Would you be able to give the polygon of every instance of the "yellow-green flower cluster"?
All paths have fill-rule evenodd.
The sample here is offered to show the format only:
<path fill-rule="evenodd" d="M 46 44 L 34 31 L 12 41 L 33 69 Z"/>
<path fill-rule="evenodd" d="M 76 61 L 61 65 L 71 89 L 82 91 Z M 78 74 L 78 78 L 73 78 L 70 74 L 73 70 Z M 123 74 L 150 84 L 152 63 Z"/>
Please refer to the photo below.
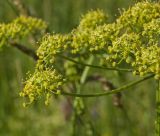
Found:
<path fill-rule="evenodd" d="M 153 73 L 155 74 L 155 78 L 159 78 L 160 76 L 160 58 L 159 60 L 160 54 L 160 48 L 156 41 L 155 42 L 154 44 L 152 41 L 152 45 L 146 45 L 146 43 L 142 40 L 146 38 L 134 33 L 133 33 L 129 34 L 125 34 L 119 38 L 117 38 L 114 41 L 112 46 L 110 46 L 109 51 L 110 56 L 106 60 L 114 66 L 115 66 L 119 64 L 124 61 L 130 65 L 134 70 L 133 74 L 138 74 L 141 76 L 142 76 L 148 73 Z"/>
<path fill-rule="evenodd" d="M 142 30 L 143 26 L 143 24 L 147 23 L 154 19 L 156 19 L 160 17 L 160 4 L 158 3 L 144 2 L 140 2 L 136 4 L 134 5 L 136 6 L 134 6 L 123 12 L 123 13 L 116 21 L 119 26 L 120 27 L 127 30 L 128 31 L 140 32 Z"/>
<path fill-rule="evenodd" d="M 72 53 L 83 53 L 87 51 L 92 52 L 98 52 L 102 50 L 106 50 L 109 44 L 110 46 L 111 42 L 111 41 L 115 36 L 116 35 L 115 24 L 106 24 L 104 25 L 96 27 L 94 30 L 87 29 L 82 31 L 74 31 L 73 36 L 73 42 L 71 44 Z"/>
<path fill-rule="evenodd" d="M 126 34 L 127 33 L 124 34 L 120 37 L 118 37 L 114 40 L 113 40 L 112 44 L 113 45 L 108 47 L 108 52 L 109 56 L 106 58 L 108 63 L 109 62 L 113 64 L 111 65 L 114 66 L 121 63 L 123 59 L 124 60 L 128 63 L 131 63 L 129 62 L 134 61 L 134 55 L 137 51 L 141 45 L 141 41 L 139 35 L 135 34 L 136 33 Z"/>
<path fill-rule="evenodd" d="M 142 34 L 145 38 L 147 45 L 150 46 L 155 43 L 158 44 L 160 44 L 160 17 L 157 19 L 153 19 L 151 22 L 144 24 L 143 28 L 144 26 L 144 31 L 143 29 Z"/>
<path fill-rule="evenodd" d="M 108 19 L 108 17 L 104 12 L 100 10 L 95 10 L 97 11 L 91 11 L 87 13 L 87 14 L 83 16 L 81 22 L 80 20 L 80 24 L 77 29 L 76 29 L 71 32 L 72 36 L 71 51 L 73 54 L 80 53 L 78 52 L 84 53 L 87 51 L 97 51 L 102 48 L 103 48 L 105 43 L 103 43 L 101 42 L 101 38 L 104 38 L 104 35 L 101 33 L 105 33 L 106 30 L 106 37 L 108 36 L 107 33 L 112 28 L 108 27 L 108 29 L 105 29 L 106 24 Z M 94 38 L 97 37 L 96 39 Z"/>
<path fill-rule="evenodd" d="M 68 35 L 65 36 L 57 34 L 53 35 L 46 34 L 39 42 L 40 47 L 38 48 L 37 53 L 39 59 L 36 66 L 36 69 L 33 75 L 25 82 L 25 86 L 23 90 L 20 94 L 22 97 L 27 97 L 29 100 L 29 102 L 24 104 L 29 104 L 31 103 L 38 98 L 39 98 L 43 95 L 46 95 L 46 99 L 45 104 L 48 105 L 50 96 L 52 91 L 60 92 L 61 85 L 63 84 L 64 80 L 64 78 L 55 70 L 53 65 L 55 62 L 55 55 L 61 52 L 65 49 L 67 48 Z"/>
<path fill-rule="evenodd" d="M 141 2 L 136 4 L 135 6 L 126 11 L 114 22 L 110 24 L 107 24 L 107 16 L 103 12 L 99 10 L 90 12 L 82 18 L 80 25 L 69 34 L 56 34 L 50 35 L 48 34 L 42 38 L 42 39 L 39 43 L 39 48 L 37 52 L 39 59 L 37 63 L 36 71 L 30 79 L 26 81 L 26 85 L 23 92 L 23 96 L 27 96 L 30 100 L 31 103 L 37 96 L 40 97 L 42 93 L 47 94 L 47 98 L 49 95 L 51 90 L 58 90 L 63 80 L 59 74 L 55 74 L 57 55 L 61 55 L 82 56 L 86 54 L 96 53 L 102 56 L 106 56 L 106 64 L 114 66 L 124 64 L 130 68 L 133 67 L 133 73 L 142 76 L 149 73 L 154 73 L 156 79 L 160 79 L 160 14 L 160 4 L 158 3 Z M 69 75 L 73 76 L 74 73 L 68 74 L 66 73 L 67 77 Z M 53 83 L 53 89 L 49 88 L 52 86 Z"/>
<path fill-rule="evenodd" d="M 86 14 L 83 16 L 82 16 L 79 27 L 77 28 L 80 29 L 84 29 L 82 30 L 87 29 L 93 29 L 100 25 L 106 24 L 108 20 L 108 16 L 101 10 L 97 10 L 95 11 L 90 11 Z"/>
<path fill-rule="evenodd" d="M 4 24 L 0 24 L 0 46 L 4 45 L 5 43 L 6 45 L 9 40 L 18 40 L 28 35 L 37 31 L 38 29 L 38 31 L 42 31 L 42 30 L 46 29 L 47 26 L 45 22 L 40 19 L 38 19 L 31 17 L 19 16 L 21 17 L 19 17 L 11 22 L 12 23 Z"/>
<path fill-rule="evenodd" d="M 39 43 L 40 46 L 39 47 L 37 51 L 37 54 L 39 58 L 37 66 L 37 68 L 41 70 L 45 68 L 43 67 L 49 66 L 51 64 L 56 63 L 54 62 L 55 60 L 56 54 L 60 53 L 64 51 L 64 49 L 66 49 L 70 43 L 70 37 L 69 35 L 65 35 L 55 34 L 51 35 L 47 34 L 48 35 L 45 35 Z"/>
<path fill-rule="evenodd" d="M 117 28 L 115 29 L 119 29 L 119 32 L 125 31 L 124 32 L 119 34 L 113 41 L 112 39 L 112 45 L 108 47 L 109 53 L 107 54 L 109 54 L 107 58 L 108 62 L 112 63 L 113 67 L 125 61 L 127 63 L 134 69 L 134 74 L 138 74 L 142 76 L 148 73 L 155 73 L 155 78 L 160 78 L 160 72 L 159 68 L 160 64 L 159 58 L 160 52 L 159 53 L 160 43 L 159 39 L 160 37 L 160 4 L 146 2 L 142 2 L 135 5 L 135 6 L 124 12 L 117 21 L 116 24 Z"/>
<path fill-rule="evenodd" d="M 36 70 L 34 74 L 26 81 L 24 89 L 21 94 L 21 96 L 25 96 L 29 99 L 29 103 L 31 103 L 38 98 L 43 94 L 46 94 L 46 98 L 50 95 L 50 91 L 56 90 L 54 91 L 59 90 L 60 86 L 61 85 L 62 85 L 64 79 L 63 79 L 61 75 L 57 73 L 55 75 L 55 71 L 54 67 L 56 58 L 56 55 L 61 54 L 64 52 L 66 54 L 70 54 L 74 52 L 73 50 L 76 48 L 74 44 L 77 39 L 80 38 L 80 42 L 82 43 L 83 39 L 86 43 L 85 36 L 85 29 L 92 30 L 99 25 L 103 24 L 105 23 L 107 18 L 105 14 L 99 10 L 96 11 L 90 12 L 85 16 L 83 16 L 82 21 L 78 28 L 73 32 L 70 34 L 64 34 L 66 35 L 58 34 L 51 34 L 53 35 L 48 34 L 43 37 L 39 42 L 39 47 L 37 51 L 37 55 L 39 59 L 36 66 Z M 90 36 L 90 31 L 87 31 L 87 33 L 86 37 Z M 84 35 L 84 39 L 82 38 L 81 40 L 82 35 L 83 35 Z M 79 38 L 79 36 L 80 32 L 82 34 Z M 49 101 L 47 100 L 46 104 Z M 84 31 L 81 30 L 84 29 Z M 78 41 L 77 44 L 79 44 Z M 83 46 L 84 45 L 80 44 L 81 45 Z M 92 40 L 91 38 L 90 41 Z"/>
<path fill-rule="evenodd" d="M 44 36 L 40 43 L 40 47 L 37 52 L 38 56 L 42 58 L 44 58 L 44 56 L 53 56 L 54 55 L 61 50 L 63 50 L 62 48 L 70 47 L 71 48 L 71 52 L 75 54 L 79 52 L 85 52 L 85 48 L 92 51 L 93 50 L 97 50 L 100 48 L 102 48 L 103 48 L 105 43 L 101 43 L 101 47 L 99 46 L 99 42 L 100 44 L 101 40 L 96 40 L 95 38 L 97 35 L 97 39 L 100 38 L 107 37 L 110 33 L 108 35 L 106 34 L 106 36 L 103 36 L 103 33 L 111 32 L 110 31 L 110 29 L 113 29 L 113 26 L 109 27 L 105 25 L 104 25 L 107 21 L 108 16 L 104 14 L 101 10 L 96 10 L 98 11 L 92 11 L 88 12 L 85 16 L 83 16 L 79 26 L 69 34 L 67 35 L 62 35 L 58 34 L 48 35 Z M 44 54 L 45 51 L 48 54 L 46 55 Z M 95 45 L 94 46 L 94 41 L 97 44 Z M 101 27 L 103 28 L 98 28 Z"/>
<path fill-rule="evenodd" d="M 147 47 L 141 47 L 140 50 L 137 51 L 135 56 L 136 58 L 134 62 L 132 62 L 132 66 L 134 67 L 135 72 L 137 72 L 142 76 L 148 73 L 154 73 L 156 79 L 160 79 L 160 58 L 159 60 L 160 56 L 160 47 L 156 45 L 153 45 L 146 48 Z"/>
<path fill-rule="evenodd" d="M 46 97 L 45 105 L 46 104 L 48 104 L 51 93 L 53 91 L 59 92 L 60 88 L 63 83 L 63 79 L 61 75 L 56 72 L 56 70 L 48 69 L 41 71 L 35 71 L 35 73 L 25 82 L 25 86 L 23 90 L 20 94 L 20 96 L 28 98 L 27 99 L 27 103 L 24 103 L 24 106 L 31 103 L 37 99 L 43 96 L 41 95 L 45 95 Z"/>

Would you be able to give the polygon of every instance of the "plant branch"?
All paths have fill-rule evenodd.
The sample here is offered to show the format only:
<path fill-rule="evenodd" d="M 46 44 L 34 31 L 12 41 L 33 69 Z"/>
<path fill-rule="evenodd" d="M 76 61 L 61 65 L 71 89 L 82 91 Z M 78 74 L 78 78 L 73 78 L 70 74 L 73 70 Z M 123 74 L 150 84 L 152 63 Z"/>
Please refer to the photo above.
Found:
<path fill-rule="evenodd" d="M 116 68 L 110 67 L 96 66 L 97 65 L 86 64 L 82 62 L 79 62 L 66 56 L 60 55 L 56 55 L 62 58 L 70 61 L 79 65 L 81 65 L 94 68 L 103 69 L 111 70 L 120 71 L 127 72 L 131 72 L 134 70 L 130 69 Z"/>
<path fill-rule="evenodd" d="M 109 91 L 117 88 L 113 85 L 113 83 L 108 80 L 104 77 L 100 75 L 95 74 L 93 75 L 92 75 L 88 77 L 86 82 L 93 82 L 91 81 L 98 82 L 96 81 L 100 82 L 101 85 L 104 91 Z M 115 94 L 112 96 L 113 105 L 120 108 L 123 108 L 123 106 L 121 98 L 122 96 L 120 92 Z"/>
<path fill-rule="evenodd" d="M 103 69 L 112 70 L 119 71 L 128 72 L 132 72 L 132 69 L 115 68 L 107 67 L 93 65 L 89 64 L 87 64 L 80 62 L 74 60 L 66 56 L 58 55 L 56 55 L 62 58 L 73 62 L 79 65 L 81 65 L 94 68 Z M 25 46 L 15 42 L 10 42 L 10 44 L 27 55 L 31 57 L 36 61 L 38 60 L 38 56 L 36 54 L 34 50 L 33 52 L 33 50 L 28 48 Z"/>
<path fill-rule="evenodd" d="M 82 86 L 84 84 L 87 78 L 87 75 L 89 71 L 90 67 L 86 67 L 83 72 L 81 76 L 80 83 Z M 90 66 L 92 64 L 94 57 L 95 56 L 90 56 L 88 63 Z"/>
<path fill-rule="evenodd" d="M 18 43 L 14 42 L 10 42 L 11 45 L 21 51 L 25 54 L 31 57 L 36 61 L 38 60 L 38 56 L 36 54 L 34 50 L 33 52 L 33 50 L 26 47 Z"/>
<path fill-rule="evenodd" d="M 77 96 L 74 100 L 74 104 L 75 103 L 73 108 L 74 108 L 73 124 L 73 134 L 71 135 L 75 136 L 79 133 L 79 129 L 76 128 L 83 127 L 84 127 L 83 123 L 82 125 L 78 125 L 78 120 L 84 121 L 84 119 L 82 115 L 84 115 L 86 108 L 85 104 L 82 98 L 77 98 Z M 82 89 L 84 83 L 85 83 L 90 67 L 84 67 L 84 69 L 81 76 L 80 81 L 81 82 L 76 82 L 76 93 L 81 93 L 81 89 Z M 92 64 L 94 57 L 95 56 L 90 56 L 90 57 L 87 62 L 88 64 Z"/>
<path fill-rule="evenodd" d="M 126 89 L 142 82 L 153 77 L 155 75 L 153 74 L 148 76 L 142 78 L 142 79 L 135 81 L 132 82 L 119 88 L 111 90 L 112 91 L 102 93 L 88 94 L 81 94 L 73 93 L 63 92 L 62 90 L 61 95 L 66 95 L 76 97 L 95 97 L 106 96 L 111 94 L 115 94 L 121 92 L 126 90 L 124 89 Z M 56 92 L 52 91 L 53 94 L 58 94 Z"/>
<path fill-rule="evenodd" d="M 24 4 L 22 0 L 7 0 L 8 3 L 12 8 L 15 12 L 17 15 L 17 13 L 20 14 L 27 16 L 31 14 L 30 13 L 29 11 Z"/>
<path fill-rule="evenodd" d="M 10 0 L 6 0 L 6 1 L 8 4 L 12 9 L 17 16 L 19 15 L 18 11 L 16 10 L 15 5 L 14 7 Z"/>

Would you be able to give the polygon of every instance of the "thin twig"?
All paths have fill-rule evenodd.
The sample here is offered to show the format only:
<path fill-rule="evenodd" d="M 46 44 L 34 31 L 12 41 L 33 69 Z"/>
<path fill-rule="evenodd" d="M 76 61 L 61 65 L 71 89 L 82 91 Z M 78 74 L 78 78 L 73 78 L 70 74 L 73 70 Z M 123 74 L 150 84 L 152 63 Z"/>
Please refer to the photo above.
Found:
<path fill-rule="evenodd" d="M 98 82 L 96 81 L 100 82 L 102 87 L 104 91 L 109 91 L 117 88 L 112 84 L 114 83 L 112 83 L 104 77 L 100 75 L 95 74 L 93 75 L 92 75 L 87 78 L 87 82 L 93 81 L 96 82 Z M 120 92 L 115 94 L 114 94 L 112 98 L 113 104 L 115 106 L 120 108 L 124 108 L 123 107 L 121 98 L 122 96 Z"/>
<path fill-rule="evenodd" d="M 113 70 L 118 71 L 128 72 L 132 72 L 134 70 L 130 69 L 116 68 L 111 67 L 107 67 L 94 65 L 86 64 L 82 62 L 79 62 L 66 56 L 60 55 L 56 55 L 62 58 L 70 61 L 79 65 L 88 66 L 89 67 L 101 69 Z"/>
<path fill-rule="evenodd" d="M 155 75 L 153 74 L 148 76 L 142 78 L 142 79 L 135 81 L 132 82 L 119 88 L 112 90 L 108 92 L 101 93 L 89 94 L 83 94 L 71 93 L 62 91 L 61 94 L 62 95 L 66 95 L 76 97 L 95 97 L 106 96 L 111 94 L 115 94 L 120 92 L 128 90 L 126 89 L 130 87 L 131 87 L 144 81 L 153 77 Z M 53 94 L 58 94 L 56 92 L 52 91 Z"/>
<path fill-rule="evenodd" d="M 25 54 L 31 57 L 36 61 L 38 60 L 38 56 L 36 55 L 35 51 L 34 51 L 31 49 L 27 48 L 27 47 L 15 42 L 10 42 L 11 45 L 21 51 Z"/>
<path fill-rule="evenodd" d="M 19 11 L 19 15 L 20 14 L 27 16 L 31 14 L 30 13 L 29 11 L 24 4 L 22 0 L 7 0 L 8 4 L 13 8 L 11 9 L 16 9 L 15 12 Z"/>
<path fill-rule="evenodd" d="M 12 9 L 17 16 L 19 15 L 19 12 L 16 10 L 15 5 L 14 7 L 10 0 L 6 0 L 6 1 L 8 4 Z"/>
<path fill-rule="evenodd" d="M 62 58 L 73 62 L 79 65 L 81 65 L 94 68 L 103 69 L 112 70 L 119 71 L 128 72 L 132 72 L 132 69 L 128 69 L 118 68 L 107 67 L 99 66 L 88 64 L 87 64 L 80 62 L 74 60 L 66 56 L 58 55 L 56 55 Z M 38 56 L 36 54 L 34 50 L 33 52 L 33 50 L 28 48 L 25 46 L 15 42 L 10 42 L 10 44 L 18 49 L 27 55 L 31 57 L 35 60 L 37 61 L 38 60 Z"/>

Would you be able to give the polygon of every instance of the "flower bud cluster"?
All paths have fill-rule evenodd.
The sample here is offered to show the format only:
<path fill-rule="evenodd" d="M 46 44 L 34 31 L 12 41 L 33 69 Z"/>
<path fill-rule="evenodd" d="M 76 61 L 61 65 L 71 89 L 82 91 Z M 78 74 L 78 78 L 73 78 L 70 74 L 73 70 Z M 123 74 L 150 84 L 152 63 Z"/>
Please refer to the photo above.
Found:
<path fill-rule="evenodd" d="M 27 103 L 24 104 L 24 105 L 32 103 L 32 102 L 41 97 L 44 95 L 46 96 L 46 99 L 45 104 L 48 104 L 50 95 L 51 95 L 51 91 L 55 91 L 59 92 L 60 88 L 63 83 L 63 79 L 61 75 L 56 72 L 56 70 L 47 69 L 43 71 L 35 71 L 35 73 L 31 76 L 29 78 L 25 83 L 25 86 L 23 90 L 20 94 L 20 96 L 28 98 L 27 99 Z"/>
<path fill-rule="evenodd" d="M 143 76 L 148 73 L 154 73 L 156 79 L 159 79 L 160 75 L 160 48 L 156 41 L 150 45 L 146 45 L 144 41 L 143 43 L 143 39 L 147 39 L 141 35 L 140 35 L 134 33 L 130 34 L 124 34 L 120 37 L 113 41 L 113 45 L 109 47 L 110 58 L 109 56 L 107 59 L 107 60 L 110 64 L 111 62 L 113 67 L 124 61 L 130 65 L 134 69 L 133 73 L 137 75 Z"/>
<path fill-rule="evenodd" d="M 139 51 L 138 50 L 136 54 L 135 58 L 136 56 L 136 61 L 131 64 L 135 67 L 135 72 L 138 71 L 139 75 L 142 76 L 148 73 L 154 73 L 155 75 L 155 79 L 160 79 L 160 58 L 159 60 L 160 56 L 160 47 L 156 45 L 151 45 L 153 46 L 150 46 L 146 48 L 145 46 L 141 47 Z"/>
<path fill-rule="evenodd" d="M 106 25 L 98 26 L 93 30 L 89 29 L 82 30 L 74 30 L 76 31 L 72 32 L 73 38 L 72 36 L 71 51 L 74 54 L 78 53 L 82 53 L 87 52 L 87 51 L 92 53 L 93 52 L 99 52 L 105 50 L 106 52 L 107 46 L 111 44 L 111 40 L 115 37 L 116 33 L 115 33 L 116 31 L 114 27 L 115 27 L 115 24 L 104 24 Z"/>
<path fill-rule="evenodd" d="M 108 19 L 108 15 L 107 15 L 101 10 L 97 10 L 95 11 L 90 11 L 86 14 L 83 16 L 82 16 L 79 27 L 77 28 L 80 29 L 84 29 L 82 30 L 89 29 L 95 29 L 97 26 L 102 25 L 107 23 Z"/>
<path fill-rule="evenodd" d="M 50 35 L 48 34 L 44 36 L 39 43 L 40 46 L 39 47 L 37 51 L 37 54 L 39 58 L 37 65 L 37 69 L 38 68 L 41 70 L 45 69 L 43 68 L 45 67 L 55 63 L 55 58 L 57 53 L 58 54 L 62 52 L 66 49 L 67 49 L 69 44 L 70 44 L 70 40 L 71 40 L 69 35 L 64 35 L 56 34 Z"/>
<path fill-rule="evenodd" d="M 108 21 L 108 17 L 104 12 L 100 10 L 95 10 L 97 11 L 91 11 L 87 13 L 87 14 L 83 16 L 81 22 L 80 20 L 80 24 L 77 29 L 76 29 L 71 32 L 72 36 L 71 51 L 73 54 L 80 53 L 84 53 L 87 51 L 97 51 L 102 48 L 103 48 L 106 43 L 107 42 L 103 43 L 101 41 L 102 38 L 103 40 L 104 36 L 103 34 L 106 33 L 105 37 L 109 36 L 107 34 L 107 32 L 112 28 L 108 27 L 110 29 L 105 29 L 107 21 Z M 96 40 L 95 38 L 96 36 Z"/>
<path fill-rule="evenodd" d="M 160 36 L 160 17 L 157 19 L 153 19 L 151 22 L 144 24 L 144 30 L 142 31 L 142 35 L 145 37 L 146 43 L 148 46 L 155 44 L 153 43 L 159 44 L 160 40 L 159 42 Z"/>
<path fill-rule="evenodd" d="M 115 66 L 119 64 L 124 61 L 130 65 L 134 70 L 133 74 L 138 74 L 142 76 L 148 73 L 154 73 L 156 79 L 160 79 L 160 71 L 159 69 L 160 63 L 159 59 L 160 55 L 159 49 L 160 45 L 159 37 L 160 39 L 160 4 L 146 2 L 142 2 L 137 4 L 133 7 L 123 13 L 117 20 L 116 25 L 119 26 L 115 29 L 119 28 L 119 32 L 125 31 L 123 33 L 118 35 L 113 41 L 112 39 L 112 44 L 108 49 L 109 53 L 109 57 L 105 58 L 109 61 L 108 62 L 112 63 L 112 66 Z"/>
<path fill-rule="evenodd" d="M 46 29 L 47 26 L 45 22 L 40 19 L 38 19 L 31 17 L 19 16 L 21 17 L 19 17 L 11 22 L 12 23 L 4 24 L 0 24 L 0 46 L 2 46 L 8 42 L 10 40 L 18 40 L 32 33 L 35 33 L 38 29 L 38 31 L 42 31 L 42 30 Z"/>
<path fill-rule="evenodd" d="M 128 34 L 124 33 L 126 34 L 124 34 L 120 37 L 115 38 L 115 40 L 113 40 L 112 44 L 113 45 L 108 47 L 108 52 L 109 56 L 106 58 L 107 62 L 111 63 L 113 67 L 114 66 L 115 66 L 119 64 L 124 60 L 127 62 L 125 63 L 131 63 L 129 62 L 134 61 L 134 55 L 138 50 L 138 49 L 141 44 L 141 43 L 140 39 L 138 35 L 134 33 Z"/>
<path fill-rule="evenodd" d="M 158 3 L 144 2 L 140 2 L 134 5 L 134 6 L 123 12 L 123 13 L 116 21 L 119 26 L 120 27 L 127 30 L 128 31 L 140 32 L 143 28 L 143 24 L 150 22 L 153 18 L 154 19 L 160 18 L 160 13 L 159 15 L 160 9 L 160 4 Z"/>

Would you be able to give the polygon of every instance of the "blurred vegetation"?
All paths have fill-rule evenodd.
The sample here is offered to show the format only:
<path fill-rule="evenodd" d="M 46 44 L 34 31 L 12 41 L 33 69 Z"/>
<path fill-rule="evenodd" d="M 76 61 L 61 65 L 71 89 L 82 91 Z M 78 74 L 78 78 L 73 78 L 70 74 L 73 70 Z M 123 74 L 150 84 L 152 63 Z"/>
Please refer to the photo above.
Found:
<path fill-rule="evenodd" d="M 0 135 L 5 136 L 70 136 L 72 129 L 72 122 L 70 105 L 66 104 L 68 100 L 64 97 L 53 99 L 50 105 L 46 107 L 43 102 L 36 103 L 28 108 L 22 108 L 22 101 L 19 97 L 19 93 L 22 89 L 22 79 L 26 79 L 26 73 L 33 70 L 35 63 L 32 59 L 12 47 L 6 46 L 0 52 Z M 103 136 L 150 136 L 154 135 L 155 103 L 155 86 L 153 81 L 150 80 L 139 85 L 122 94 L 122 102 L 123 108 L 114 106 L 112 96 L 97 98 L 90 98 L 85 101 L 87 108 L 85 112 L 88 114 L 84 117 L 84 124 L 86 120 L 92 120 L 93 127 L 95 134 L 99 134 Z M 126 8 L 133 4 L 133 0 L 75 0 L 23 0 L 24 4 L 32 15 L 44 19 L 49 25 L 49 32 L 55 32 L 66 33 L 76 27 L 82 14 L 92 9 L 102 9 L 109 14 L 110 20 L 111 22 L 120 14 L 119 9 Z M 131 74 L 126 74 L 101 70 L 92 69 L 92 73 L 103 75 L 116 86 L 120 86 L 126 82 L 134 79 Z M 12 1 L 6 0 L 0 0 L 0 22 L 8 22 L 17 17 L 18 9 L 12 5 Z M 101 86 L 97 83 L 89 82 L 83 91 L 97 92 L 102 90 Z M 78 128 L 83 131 L 88 131 L 82 129 Z M 89 131 L 88 136 L 90 135 Z"/>

